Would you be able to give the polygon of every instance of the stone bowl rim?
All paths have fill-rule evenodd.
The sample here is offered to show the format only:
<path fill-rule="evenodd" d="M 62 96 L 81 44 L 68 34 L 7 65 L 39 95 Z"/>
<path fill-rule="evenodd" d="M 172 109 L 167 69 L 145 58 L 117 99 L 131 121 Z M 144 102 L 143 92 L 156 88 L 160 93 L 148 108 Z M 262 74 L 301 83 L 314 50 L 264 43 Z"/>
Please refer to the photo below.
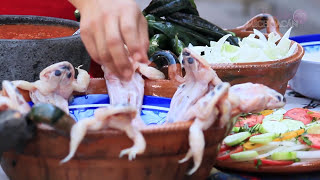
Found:
<path fill-rule="evenodd" d="M 19 21 L 28 20 L 28 19 L 33 20 L 31 19 L 38 20 L 43 20 L 43 23 L 31 23 L 35 21 L 30 21 L 29 25 L 30 24 L 51 25 L 44 22 L 54 22 L 53 25 L 60 25 L 70 27 L 75 27 L 79 28 L 80 27 L 80 23 L 76 21 L 67 19 L 52 17 L 43 16 L 27 15 L 0 15 L 0 25 L 6 25 L 6 23 L 2 23 L 3 20 L 7 18 L 9 19 L 11 18 L 18 23 L 12 23 L 15 24 L 29 24 L 27 23 L 19 23 Z M 78 34 L 69 36 L 55 38 L 39 39 L 0 39 L 0 41 L 5 42 L 32 42 L 51 41 L 57 41 L 64 40 L 75 39 L 80 38 L 80 34 Z"/>

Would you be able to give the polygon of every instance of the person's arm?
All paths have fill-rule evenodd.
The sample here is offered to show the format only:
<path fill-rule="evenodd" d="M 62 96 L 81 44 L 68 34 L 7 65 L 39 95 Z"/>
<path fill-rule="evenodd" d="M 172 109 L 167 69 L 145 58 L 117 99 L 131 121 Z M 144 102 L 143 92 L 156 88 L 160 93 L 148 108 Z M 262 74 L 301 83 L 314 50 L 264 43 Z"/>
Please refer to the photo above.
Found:
<path fill-rule="evenodd" d="M 88 52 L 93 59 L 98 63 L 108 67 L 114 73 L 122 79 L 129 79 L 134 71 L 132 65 L 129 61 L 129 52 L 134 61 L 138 61 L 144 63 L 148 63 L 147 51 L 149 44 L 147 24 L 146 20 L 141 12 L 141 11 L 134 0 L 69 0 L 81 13 L 80 27 L 81 31 L 81 37 Z M 126 45 L 129 51 L 127 51 L 124 45 Z"/>

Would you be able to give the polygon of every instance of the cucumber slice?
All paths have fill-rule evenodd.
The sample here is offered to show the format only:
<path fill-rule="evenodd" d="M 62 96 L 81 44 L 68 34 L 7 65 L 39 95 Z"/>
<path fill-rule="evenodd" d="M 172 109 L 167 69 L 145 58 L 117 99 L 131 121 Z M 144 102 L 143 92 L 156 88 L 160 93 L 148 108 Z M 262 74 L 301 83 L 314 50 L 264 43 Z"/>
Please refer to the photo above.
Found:
<path fill-rule="evenodd" d="M 282 107 L 281 109 L 279 109 L 275 111 L 271 114 L 264 117 L 263 122 L 272 120 L 275 121 L 279 121 L 283 120 L 283 114 L 287 113 L 286 112 L 286 109 L 285 111 Z"/>
<path fill-rule="evenodd" d="M 284 133 L 288 131 L 288 127 L 283 123 L 276 121 L 267 121 L 263 122 L 259 130 L 259 132 L 264 133 L 276 133 L 278 135 Z"/>
<path fill-rule="evenodd" d="M 245 151 L 237 153 L 232 154 L 231 153 L 230 158 L 237 161 L 247 161 L 255 159 L 259 154 L 258 155 L 257 151 L 251 150 L 249 151 Z"/>
<path fill-rule="evenodd" d="M 295 160 L 297 157 L 296 152 L 276 152 L 272 154 L 271 157 L 272 160 Z"/>
<path fill-rule="evenodd" d="M 240 127 L 233 127 L 232 130 L 232 132 L 238 133 L 240 129 Z"/>
<path fill-rule="evenodd" d="M 295 120 L 287 119 L 285 119 L 280 122 L 284 124 L 288 127 L 288 131 L 292 131 L 297 130 L 303 128 L 305 128 L 305 126 L 303 122 Z"/>
<path fill-rule="evenodd" d="M 275 114 L 279 114 L 284 115 L 287 111 L 285 109 L 281 108 L 272 113 Z"/>
<path fill-rule="evenodd" d="M 251 133 L 247 132 L 239 132 L 241 133 L 237 133 L 232 135 L 227 136 L 224 140 L 224 142 L 227 144 L 225 145 L 232 146 L 239 144 L 243 141 L 249 137 L 250 137 Z"/>
<path fill-rule="evenodd" d="M 320 134 L 320 124 L 315 124 L 311 126 L 307 129 L 307 133 L 310 134 Z"/>
<path fill-rule="evenodd" d="M 266 144 L 270 142 L 275 138 L 277 137 L 277 134 L 275 133 L 266 133 L 264 134 L 253 136 L 249 139 L 249 141 L 255 143 Z"/>
<path fill-rule="evenodd" d="M 281 121 L 283 118 L 283 114 L 272 114 L 265 116 L 263 120 L 263 122 L 270 121 Z"/>

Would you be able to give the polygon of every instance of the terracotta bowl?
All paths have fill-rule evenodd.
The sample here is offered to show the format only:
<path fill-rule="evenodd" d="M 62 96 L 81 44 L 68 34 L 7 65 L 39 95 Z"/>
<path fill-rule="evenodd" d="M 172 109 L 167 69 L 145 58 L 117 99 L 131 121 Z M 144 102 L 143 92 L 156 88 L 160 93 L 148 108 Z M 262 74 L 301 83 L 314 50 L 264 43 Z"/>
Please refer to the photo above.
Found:
<path fill-rule="evenodd" d="M 92 179 L 96 180 L 115 179 L 141 179 L 145 180 L 150 179 L 154 180 L 197 179 L 204 179 L 209 176 L 210 171 L 213 166 L 219 145 L 223 139 L 230 130 L 233 122 L 231 120 L 227 127 L 219 129 L 218 122 L 208 129 L 205 133 L 206 146 L 203 161 L 201 166 L 195 174 L 191 176 L 185 174 L 194 165 L 192 160 L 179 165 L 178 161 L 184 157 L 189 147 L 188 142 L 188 138 L 189 128 L 192 122 L 176 123 L 166 126 L 156 126 L 152 128 L 141 130 L 147 142 L 147 147 L 145 153 L 137 156 L 136 160 L 130 161 L 125 157 L 119 159 L 119 152 L 123 149 L 132 146 L 132 141 L 122 132 L 112 129 L 87 134 L 80 145 L 74 158 L 61 166 L 59 163 L 69 152 L 69 135 L 59 133 L 54 130 L 43 129 L 39 127 L 35 138 L 30 141 L 26 147 L 23 153 L 8 152 L 4 153 L 1 160 L 1 164 L 4 170 L 11 180 L 85 180 Z M 172 97 L 179 83 L 174 79 L 182 73 L 177 65 L 170 65 L 168 69 L 170 80 L 164 80 L 154 81 L 146 80 L 145 85 L 145 95 L 149 95 L 167 97 Z M 107 93 L 106 86 L 104 79 L 92 79 L 88 88 L 87 94 Z M 26 100 L 30 100 L 27 92 L 23 92 Z"/>
<path fill-rule="evenodd" d="M 295 73 L 296 73 L 302 57 L 304 53 L 304 50 L 302 46 L 298 44 L 297 49 L 292 56 L 282 59 L 274 61 L 265 62 L 247 63 L 230 63 L 212 64 L 212 68 L 216 71 L 218 75 L 223 81 L 228 82 L 232 85 L 246 82 L 259 83 L 263 84 L 283 94 L 285 93 L 287 86 L 289 80 L 294 77 Z M 262 29 L 266 27 L 267 33 L 275 32 L 282 36 L 282 35 L 279 31 L 279 24 L 277 20 L 272 16 L 268 14 L 259 14 L 248 21 L 245 25 L 228 30 L 234 32 L 238 36 L 243 38 L 248 36 L 249 34 L 253 33 L 253 29 Z"/>

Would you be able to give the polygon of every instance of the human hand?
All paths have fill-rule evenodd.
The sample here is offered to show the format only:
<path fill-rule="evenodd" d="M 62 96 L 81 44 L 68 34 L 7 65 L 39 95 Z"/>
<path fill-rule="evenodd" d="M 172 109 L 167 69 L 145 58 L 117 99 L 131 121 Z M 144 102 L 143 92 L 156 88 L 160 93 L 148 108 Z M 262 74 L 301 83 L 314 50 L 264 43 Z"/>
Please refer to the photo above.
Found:
<path fill-rule="evenodd" d="M 134 0 L 68 0 L 81 12 L 80 30 L 81 28 L 81 38 L 88 52 L 94 61 L 107 67 L 116 75 L 122 79 L 128 80 L 133 75 L 133 68 L 132 64 L 129 60 L 129 56 L 131 56 L 133 60 L 144 63 L 148 63 L 147 51 L 149 44 L 147 24 L 146 20 L 142 14 L 141 11 Z M 127 49 L 123 46 L 126 45 Z"/>

